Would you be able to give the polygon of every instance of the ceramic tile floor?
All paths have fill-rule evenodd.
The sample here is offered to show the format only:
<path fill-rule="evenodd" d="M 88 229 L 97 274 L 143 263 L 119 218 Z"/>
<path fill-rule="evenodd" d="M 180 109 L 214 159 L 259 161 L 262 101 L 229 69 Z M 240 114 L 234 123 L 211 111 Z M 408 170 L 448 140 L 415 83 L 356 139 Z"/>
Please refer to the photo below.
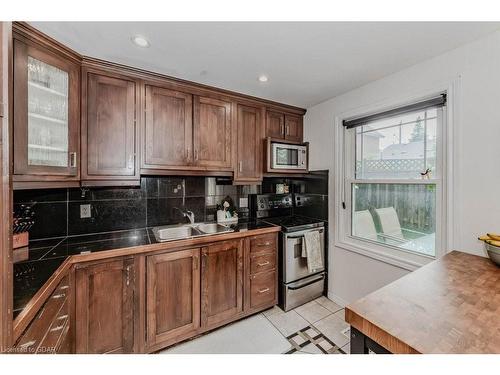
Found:
<path fill-rule="evenodd" d="M 349 326 L 344 320 L 344 309 L 340 306 L 325 297 L 321 297 L 286 313 L 276 306 L 268 310 L 224 327 L 202 336 L 167 349 L 161 352 L 167 354 L 277 354 L 338 354 L 349 353 Z"/>

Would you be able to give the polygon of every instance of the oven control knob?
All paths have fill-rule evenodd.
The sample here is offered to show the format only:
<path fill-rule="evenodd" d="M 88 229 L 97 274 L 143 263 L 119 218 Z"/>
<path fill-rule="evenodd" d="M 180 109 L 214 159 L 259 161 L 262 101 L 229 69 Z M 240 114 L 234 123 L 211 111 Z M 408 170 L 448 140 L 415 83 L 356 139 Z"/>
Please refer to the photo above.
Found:
<path fill-rule="evenodd" d="M 264 209 L 264 204 L 261 203 L 260 206 L 261 209 Z"/>

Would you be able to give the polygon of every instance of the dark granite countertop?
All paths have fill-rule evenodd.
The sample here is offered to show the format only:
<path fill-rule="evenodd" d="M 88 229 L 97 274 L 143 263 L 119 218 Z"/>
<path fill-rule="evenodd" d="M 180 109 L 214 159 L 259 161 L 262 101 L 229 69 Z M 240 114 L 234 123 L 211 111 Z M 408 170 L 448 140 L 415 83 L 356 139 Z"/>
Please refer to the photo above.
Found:
<path fill-rule="evenodd" d="M 18 263 L 14 264 L 14 318 L 18 315 L 30 300 L 65 260 L 70 256 L 125 248 L 153 244 L 157 242 L 150 228 L 138 229 L 96 234 L 73 236 L 51 239 L 29 241 L 29 259 Z M 240 232 L 273 227 L 274 225 L 261 221 L 243 221 L 235 225 L 231 226 L 235 232 Z"/>

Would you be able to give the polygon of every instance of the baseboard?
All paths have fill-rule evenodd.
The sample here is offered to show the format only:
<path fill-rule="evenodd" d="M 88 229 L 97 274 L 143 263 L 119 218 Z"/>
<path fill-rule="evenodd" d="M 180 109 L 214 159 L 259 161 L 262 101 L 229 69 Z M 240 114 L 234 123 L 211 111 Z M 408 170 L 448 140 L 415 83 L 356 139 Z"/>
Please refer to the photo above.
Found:
<path fill-rule="evenodd" d="M 330 292 L 328 292 L 328 298 L 339 305 L 339 306 L 343 307 L 343 308 L 349 304 L 349 303 L 340 297 Z"/>

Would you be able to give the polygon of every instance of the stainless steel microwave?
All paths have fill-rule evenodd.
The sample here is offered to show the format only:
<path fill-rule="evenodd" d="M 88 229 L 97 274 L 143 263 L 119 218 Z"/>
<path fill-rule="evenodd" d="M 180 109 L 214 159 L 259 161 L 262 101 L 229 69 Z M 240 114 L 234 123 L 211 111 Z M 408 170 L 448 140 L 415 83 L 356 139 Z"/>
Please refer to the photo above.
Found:
<path fill-rule="evenodd" d="M 291 144 L 276 142 L 271 142 L 269 152 L 270 161 L 269 166 L 270 171 L 275 171 L 286 170 L 296 172 L 308 171 L 308 144 Z"/>

